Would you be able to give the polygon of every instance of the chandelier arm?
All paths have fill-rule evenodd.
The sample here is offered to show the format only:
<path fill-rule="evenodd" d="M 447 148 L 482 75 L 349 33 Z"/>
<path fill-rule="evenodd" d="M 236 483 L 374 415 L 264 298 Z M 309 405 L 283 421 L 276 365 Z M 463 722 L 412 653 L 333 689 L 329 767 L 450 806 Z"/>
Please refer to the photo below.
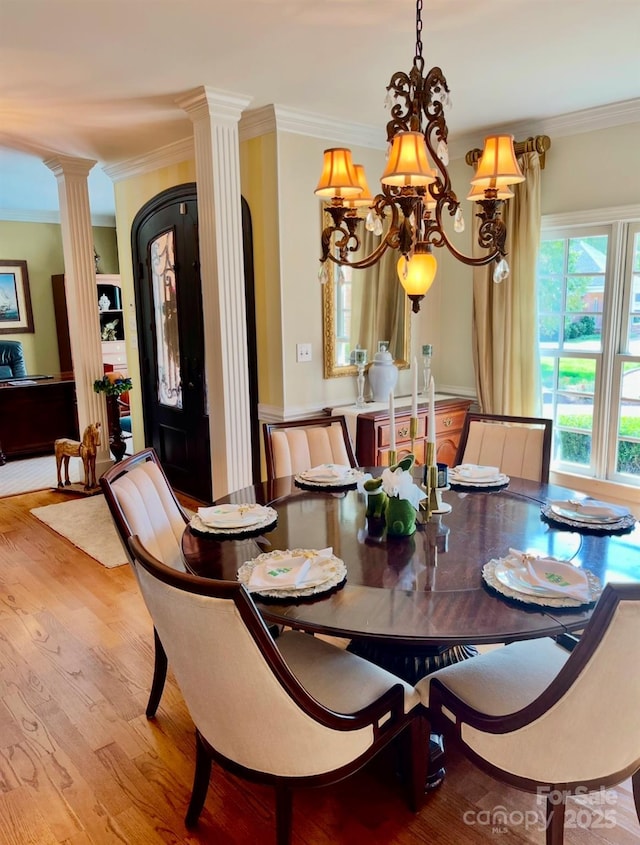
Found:
<path fill-rule="evenodd" d="M 332 253 L 332 247 L 338 249 L 341 259 L 338 263 L 344 264 L 348 263 L 348 253 L 357 251 L 360 246 L 360 240 L 356 232 L 343 228 L 337 225 L 325 227 L 322 233 L 322 255 L 320 261 L 323 262 L 328 258 L 335 260 Z M 339 233 L 341 237 L 339 239 L 332 241 L 333 235 Z M 350 246 L 350 241 L 354 241 Z"/>
<path fill-rule="evenodd" d="M 456 249 L 447 237 L 446 233 L 442 232 L 443 244 L 453 256 L 463 263 L 469 266 L 476 267 L 484 266 L 503 257 L 507 254 L 502 252 L 497 247 L 490 253 L 484 256 L 476 257 L 468 256 Z"/>
<path fill-rule="evenodd" d="M 357 261 L 351 261 L 348 257 L 342 258 L 329 252 L 326 257 L 339 266 L 348 266 L 354 269 L 364 269 L 373 266 L 382 256 L 388 249 L 397 249 L 398 245 L 397 230 L 394 232 L 390 229 L 384 238 L 372 253 Z"/>

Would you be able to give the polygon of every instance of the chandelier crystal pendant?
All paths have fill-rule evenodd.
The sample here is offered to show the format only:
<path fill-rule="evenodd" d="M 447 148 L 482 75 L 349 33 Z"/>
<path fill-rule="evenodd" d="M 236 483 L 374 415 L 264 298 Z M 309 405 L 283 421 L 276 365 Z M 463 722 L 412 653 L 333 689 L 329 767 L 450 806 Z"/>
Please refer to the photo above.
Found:
<path fill-rule="evenodd" d="M 359 269 L 373 266 L 389 248 L 402 254 L 398 262 L 398 276 L 417 313 L 420 308 L 420 302 L 433 282 L 438 266 L 432 250 L 445 246 L 456 259 L 470 266 L 483 266 L 495 261 L 494 282 L 501 282 L 509 275 L 509 268 L 505 258 L 506 227 L 501 217 L 502 203 L 514 195 L 509 186 L 525 180 L 516 159 L 512 135 L 493 135 L 486 138 L 483 151 L 467 198 L 478 203 L 478 244 L 488 252 L 480 257 L 467 256 L 454 246 L 442 225 L 447 216 L 452 217 L 454 232 L 464 231 L 462 210 L 449 178 L 448 128 L 443 113 L 450 105 L 450 90 L 441 69 L 435 66 L 425 76 L 421 37 L 423 0 L 416 0 L 416 47 L 411 72 L 394 72 L 387 88 L 387 102 L 392 118 L 387 124 L 387 140 L 390 146 L 386 168 L 381 177 L 381 193 L 371 198 L 363 166 L 354 164 L 349 148 L 325 149 L 323 171 L 314 193 L 327 201 L 326 210 L 332 222 L 323 229 L 320 280 L 327 280 L 329 261 Z M 362 207 L 369 207 L 365 222 L 366 229 L 382 237 L 379 244 L 368 256 L 354 258 L 361 245 L 358 229 L 361 220 L 357 211 Z"/>

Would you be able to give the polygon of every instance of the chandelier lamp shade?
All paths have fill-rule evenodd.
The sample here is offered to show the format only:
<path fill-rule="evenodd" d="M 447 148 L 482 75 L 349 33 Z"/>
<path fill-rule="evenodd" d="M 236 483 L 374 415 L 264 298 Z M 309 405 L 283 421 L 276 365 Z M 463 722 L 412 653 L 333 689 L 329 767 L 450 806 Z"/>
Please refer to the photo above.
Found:
<path fill-rule="evenodd" d="M 331 222 L 323 229 L 320 280 L 327 281 L 330 262 L 359 269 L 373 266 L 389 248 L 401 253 L 397 264 L 399 280 L 413 303 L 413 312 L 419 311 L 420 301 L 433 283 L 437 266 L 433 250 L 444 246 L 458 260 L 470 266 L 483 266 L 495 262 L 494 281 L 499 282 L 508 276 L 509 268 L 505 258 L 506 228 L 501 216 L 502 204 L 514 195 L 509 186 L 524 181 L 514 150 L 513 136 L 502 134 L 487 137 L 467 198 L 477 203 L 478 243 L 485 253 L 478 256 L 466 255 L 456 248 L 443 224 L 447 217 L 453 218 L 453 229 L 457 234 L 465 229 L 462 210 L 449 176 L 448 133 L 444 112 L 450 105 L 450 89 L 440 68 L 434 67 L 425 74 L 422 52 L 422 0 L 416 0 L 416 47 L 411 72 L 394 72 L 387 88 L 387 104 L 391 117 L 386 127 L 389 150 L 386 167 L 380 179 L 382 191 L 372 198 L 363 166 L 353 163 L 350 150 L 341 147 L 325 150 L 323 169 L 315 193 L 323 199 Z M 364 227 L 380 237 L 380 242 L 369 255 L 360 255 L 359 209 L 368 207 Z"/>

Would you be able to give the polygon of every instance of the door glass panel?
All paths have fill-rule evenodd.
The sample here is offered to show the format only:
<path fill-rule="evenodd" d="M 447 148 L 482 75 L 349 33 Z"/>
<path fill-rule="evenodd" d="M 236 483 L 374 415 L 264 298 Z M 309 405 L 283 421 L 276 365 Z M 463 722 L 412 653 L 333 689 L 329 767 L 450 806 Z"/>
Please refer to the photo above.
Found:
<path fill-rule="evenodd" d="M 153 240 L 150 245 L 151 268 L 158 376 L 158 402 L 166 406 L 182 409 L 182 390 L 180 366 L 180 343 L 177 314 L 176 282 L 174 260 L 174 232 L 170 230 Z"/>

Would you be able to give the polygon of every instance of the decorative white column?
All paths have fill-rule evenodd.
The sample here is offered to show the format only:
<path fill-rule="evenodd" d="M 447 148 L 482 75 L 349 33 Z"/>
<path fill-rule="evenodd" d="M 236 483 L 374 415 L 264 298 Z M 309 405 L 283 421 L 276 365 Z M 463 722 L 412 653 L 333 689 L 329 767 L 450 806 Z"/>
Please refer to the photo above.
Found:
<path fill-rule="evenodd" d="M 97 478 L 113 463 L 109 450 L 109 432 L 105 397 L 93 391 L 93 381 L 103 376 L 103 368 L 94 256 L 94 249 L 87 180 L 89 172 L 96 161 L 60 155 L 44 161 L 57 178 L 63 247 L 65 284 L 71 350 L 75 380 L 80 436 L 88 424 L 99 421 L 101 425 L 101 446 L 97 452 L 96 469 Z"/>
<path fill-rule="evenodd" d="M 249 102 L 249 98 L 201 87 L 179 99 L 177 104 L 186 111 L 193 123 L 198 201 L 198 220 L 205 346 L 205 366 L 208 400 L 213 499 L 252 484 L 250 420 L 242 226 L 238 123 L 242 112 Z"/>

